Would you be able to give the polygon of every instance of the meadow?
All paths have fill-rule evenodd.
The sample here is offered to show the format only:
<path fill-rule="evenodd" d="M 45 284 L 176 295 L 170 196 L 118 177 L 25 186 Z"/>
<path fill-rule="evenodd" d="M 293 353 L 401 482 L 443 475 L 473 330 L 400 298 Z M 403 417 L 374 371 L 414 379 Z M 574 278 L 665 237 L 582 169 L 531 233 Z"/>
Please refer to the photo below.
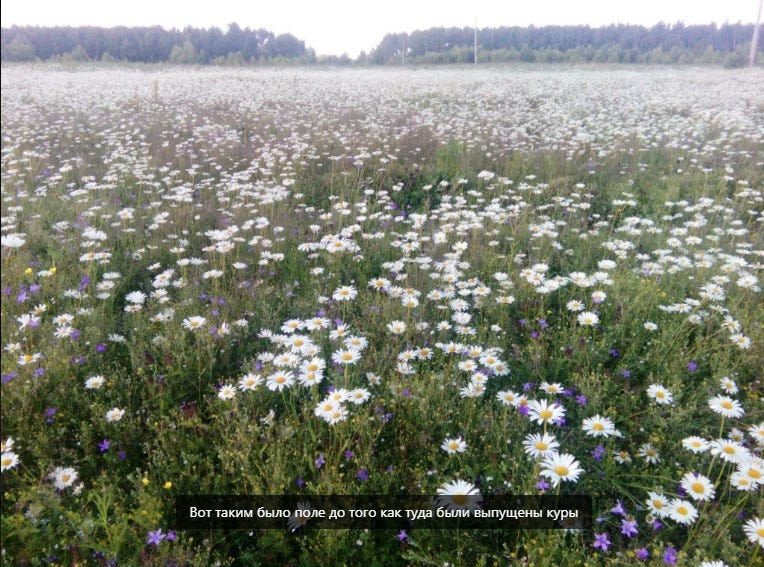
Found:
<path fill-rule="evenodd" d="M 2 559 L 7 565 L 647 565 L 760 566 L 764 557 L 764 406 L 762 402 L 764 315 L 760 278 L 764 254 L 764 71 L 691 68 L 522 66 L 375 69 L 242 69 L 19 64 L 2 68 Z M 339 530 L 178 530 L 173 522 L 176 495 L 591 495 L 595 518 L 592 530 L 343 529 Z"/>

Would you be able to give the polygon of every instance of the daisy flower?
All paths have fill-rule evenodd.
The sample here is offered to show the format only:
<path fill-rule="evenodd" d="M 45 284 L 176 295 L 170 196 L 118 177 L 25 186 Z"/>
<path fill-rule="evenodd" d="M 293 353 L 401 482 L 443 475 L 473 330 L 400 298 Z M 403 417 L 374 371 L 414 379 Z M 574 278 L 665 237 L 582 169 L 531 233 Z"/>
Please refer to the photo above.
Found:
<path fill-rule="evenodd" d="M 658 404 L 664 405 L 668 405 L 673 402 L 673 398 L 672 393 L 663 386 L 659 384 L 653 384 L 648 387 L 647 392 L 648 397 L 655 401 Z"/>
<path fill-rule="evenodd" d="M 752 484 L 757 485 L 764 484 L 764 460 L 753 457 L 751 458 L 742 460 L 737 464 L 739 472 L 747 478 Z"/>
<path fill-rule="evenodd" d="M 650 464 L 655 464 L 660 462 L 660 458 L 656 449 L 649 443 L 644 443 L 640 448 L 637 454 L 642 457 Z"/>
<path fill-rule="evenodd" d="M 368 341 L 364 337 L 358 336 L 349 336 L 344 339 L 343 343 L 346 348 L 350 349 L 354 349 L 360 352 L 364 350 L 368 345 Z"/>
<path fill-rule="evenodd" d="M 741 349 L 746 350 L 751 347 L 751 340 L 750 338 L 739 333 L 734 334 L 730 335 L 730 340 Z"/>
<path fill-rule="evenodd" d="M 221 387 L 218 393 L 218 397 L 222 400 L 229 400 L 234 398 L 236 394 L 236 389 L 231 384 L 226 384 Z"/>
<path fill-rule="evenodd" d="M 530 421 L 531 420 L 540 424 L 551 423 L 565 416 L 565 410 L 561 405 L 551 404 L 546 400 L 536 401 L 538 400 L 533 400 L 528 403 Z"/>
<path fill-rule="evenodd" d="M 206 318 L 199 316 L 193 316 L 187 318 L 183 320 L 182 324 L 185 329 L 190 330 L 196 330 L 204 326 L 206 322 Z"/>
<path fill-rule="evenodd" d="M 743 529 L 750 542 L 757 544 L 764 549 L 764 519 L 755 517 L 753 517 L 743 525 Z"/>
<path fill-rule="evenodd" d="M 347 411 L 344 406 L 338 405 L 330 412 L 322 416 L 324 420 L 328 422 L 330 425 L 334 425 L 340 422 L 345 420 L 347 417 Z"/>
<path fill-rule="evenodd" d="M 315 331 L 323 329 L 329 327 L 331 322 L 328 318 L 320 317 L 315 317 L 305 321 L 305 328 L 310 331 Z"/>
<path fill-rule="evenodd" d="M 333 414 L 341 405 L 341 404 L 332 399 L 326 398 L 317 404 L 316 408 L 314 409 L 314 413 L 317 417 L 324 418 L 324 419 Z"/>
<path fill-rule="evenodd" d="M 262 378 L 259 374 L 251 373 L 247 373 L 240 379 L 238 384 L 240 390 L 245 391 L 250 391 L 255 389 L 262 384 Z"/>
<path fill-rule="evenodd" d="M 438 488 L 437 493 L 441 496 L 436 499 L 436 506 L 452 509 L 472 509 L 477 508 L 482 500 L 479 490 L 472 484 L 468 482 L 457 479 Z"/>
<path fill-rule="evenodd" d="M 540 474 L 549 479 L 554 487 L 557 487 L 561 481 L 569 481 L 576 482 L 580 474 L 584 472 L 573 455 L 555 453 L 545 457 L 541 464 L 542 469 Z"/>
<path fill-rule="evenodd" d="M 268 376 L 266 383 L 267 388 L 272 391 L 281 391 L 294 384 L 294 374 L 290 371 L 283 372 L 279 371 Z"/>
<path fill-rule="evenodd" d="M 499 391 L 496 395 L 496 399 L 503 403 L 502 404 L 515 407 L 519 404 L 520 395 L 510 390 L 505 391 Z"/>
<path fill-rule="evenodd" d="M 710 445 L 708 441 L 700 437 L 696 436 L 690 436 L 682 440 L 682 444 L 684 448 L 691 451 L 696 454 L 704 452 L 708 450 Z"/>
<path fill-rule="evenodd" d="M 387 328 L 390 333 L 395 334 L 401 334 L 405 332 L 407 327 L 405 322 L 400 321 L 396 320 L 391 322 L 392 323 L 387 324 Z"/>
<path fill-rule="evenodd" d="M 585 419 L 582 424 L 582 428 L 587 436 L 600 437 L 607 437 L 618 434 L 613 422 L 609 419 L 596 414 L 595 416 Z"/>
<path fill-rule="evenodd" d="M 646 502 L 651 514 L 658 518 L 663 518 L 668 515 L 670 508 L 670 501 L 662 493 L 652 492 L 648 492 L 648 498 Z"/>
<path fill-rule="evenodd" d="M 288 526 L 291 532 L 295 532 L 306 524 L 310 517 L 308 514 L 303 515 L 303 512 L 311 512 L 311 505 L 307 502 L 299 502 L 296 506 L 296 510 L 290 515 L 287 521 Z"/>
<path fill-rule="evenodd" d="M 357 295 L 357 291 L 354 286 L 350 285 L 351 286 L 342 286 L 336 289 L 332 296 L 335 301 L 348 301 L 354 299 Z"/>
<path fill-rule="evenodd" d="M 547 433 L 539 434 L 528 434 L 523 441 L 523 445 L 527 454 L 534 459 L 542 458 L 556 452 L 559 447 L 559 445 L 554 436 Z"/>
<path fill-rule="evenodd" d="M 730 440 L 722 439 L 718 439 L 710 442 L 710 450 L 712 455 L 721 457 L 723 460 L 736 463 L 751 457 L 749 450 L 739 443 Z"/>
<path fill-rule="evenodd" d="M 729 480 L 731 486 L 737 490 L 742 491 L 751 491 L 755 490 L 758 486 L 756 483 L 752 482 L 750 478 L 744 473 L 740 471 L 736 471 L 730 475 Z"/>
<path fill-rule="evenodd" d="M 698 518 L 698 511 L 690 502 L 679 499 L 675 499 L 670 502 L 668 513 L 668 517 L 680 524 L 685 525 L 690 525 Z"/>
<path fill-rule="evenodd" d="M 553 383 L 551 384 L 545 381 L 540 385 L 540 389 L 546 393 L 552 395 L 556 395 L 562 393 L 564 389 L 561 384 L 557 383 Z"/>
<path fill-rule="evenodd" d="M 592 312 L 586 311 L 579 314 L 577 318 L 578 323 L 583 326 L 593 326 L 597 325 L 600 321 L 598 315 Z"/>
<path fill-rule="evenodd" d="M 49 477 L 54 483 L 55 488 L 59 490 L 63 490 L 73 485 L 76 481 L 78 477 L 78 473 L 74 468 L 68 467 L 56 467 L 49 475 Z"/>
<path fill-rule="evenodd" d="M 0 472 L 4 472 L 18 466 L 20 461 L 18 456 L 15 452 L 9 451 L 4 451 L 0 456 Z"/>
<path fill-rule="evenodd" d="M 364 403 L 369 399 L 371 395 L 369 391 L 363 388 L 357 388 L 351 391 L 350 391 L 346 399 L 353 404 L 360 405 Z"/>
<path fill-rule="evenodd" d="M 105 381 L 104 377 L 100 375 L 96 375 L 88 378 L 85 382 L 85 389 L 99 389 L 103 385 Z"/>
<path fill-rule="evenodd" d="M 747 430 L 749 434 L 759 446 L 764 446 L 764 422 L 750 426 Z"/>
<path fill-rule="evenodd" d="M 461 438 L 454 438 L 448 439 L 447 437 L 441 445 L 441 449 L 447 453 L 450 454 L 462 453 L 466 451 L 467 445 L 465 441 Z"/>
<path fill-rule="evenodd" d="M 306 387 L 310 387 L 319 384 L 323 381 L 323 371 L 306 371 L 302 370 L 298 376 L 298 380 L 301 385 Z"/>
<path fill-rule="evenodd" d="M 711 481 L 703 475 L 696 473 L 688 473 L 683 476 L 680 484 L 690 497 L 695 500 L 705 501 L 709 501 L 713 499 L 715 495 L 715 490 Z"/>
<path fill-rule="evenodd" d="M 733 395 L 738 392 L 738 388 L 734 380 L 728 377 L 722 377 L 720 380 L 720 385 L 723 390 L 728 394 Z"/>
<path fill-rule="evenodd" d="M 124 409 L 117 408 L 115 407 L 108 411 L 105 416 L 107 422 L 111 423 L 120 421 L 125 413 Z"/>
<path fill-rule="evenodd" d="M 341 364 L 346 365 L 351 364 L 355 364 L 361 357 L 360 351 L 356 349 L 341 349 L 336 351 L 332 355 L 332 361 L 337 364 Z"/>
<path fill-rule="evenodd" d="M 739 418 L 745 413 L 743 408 L 739 402 L 727 396 L 717 396 L 710 399 L 708 403 L 709 406 L 714 412 L 719 414 L 726 418 Z"/>

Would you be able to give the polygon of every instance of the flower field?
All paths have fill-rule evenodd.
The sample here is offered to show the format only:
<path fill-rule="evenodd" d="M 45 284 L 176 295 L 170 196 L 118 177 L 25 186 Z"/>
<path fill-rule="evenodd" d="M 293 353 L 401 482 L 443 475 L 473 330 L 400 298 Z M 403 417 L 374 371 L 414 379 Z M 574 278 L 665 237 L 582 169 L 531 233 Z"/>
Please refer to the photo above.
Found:
<path fill-rule="evenodd" d="M 7 565 L 688 565 L 761 565 L 764 560 L 764 405 L 762 401 L 764 318 L 760 276 L 764 265 L 764 72 L 759 70 L 539 67 L 342 70 L 3 65 L 2 81 L 2 558 Z M 544 530 L 390 529 L 312 530 L 292 521 L 282 530 L 178 530 L 174 510 L 177 495 L 286 495 L 427 495 L 459 501 L 496 495 L 591 495 L 593 529 Z"/>

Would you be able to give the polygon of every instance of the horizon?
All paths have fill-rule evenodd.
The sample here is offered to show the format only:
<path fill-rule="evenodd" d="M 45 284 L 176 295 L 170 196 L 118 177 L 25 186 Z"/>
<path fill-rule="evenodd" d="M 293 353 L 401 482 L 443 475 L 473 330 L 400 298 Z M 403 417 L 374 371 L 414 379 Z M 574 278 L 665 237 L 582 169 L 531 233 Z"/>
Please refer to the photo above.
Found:
<path fill-rule="evenodd" d="M 355 58 L 362 52 L 369 53 L 388 34 L 406 33 L 434 28 L 473 28 L 572 26 L 604 27 L 611 25 L 635 25 L 649 27 L 662 23 L 673 27 L 680 23 L 687 26 L 695 25 L 754 24 L 759 0 L 731 0 L 723 5 L 699 6 L 690 0 L 668 2 L 645 0 L 637 6 L 598 0 L 582 0 L 574 5 L 563 0 L 542 0 L 531 5 L 498 6 L 487 0 L 475 0 L 467 10 L 454 0 L 439 2 L 420 2 L 412 6 L 401 0 L 391 0 L 386 3 L 387 10 L 371 7 L 361 14 L 349 0 L 331 0 L 320 3 L 298 1 L 283 5 L 262 7 L 243 7 L 230 0 L 222 0 L 215 5 L 214 13 L 206 6 L 184 5 L 180 14 L 173 2 L 157 5 L 141 0 L 131 3 L 129 11 L 121 10 L 121 6 L 106 5 L 88 0 L 73 0 L 65 6 L 50 0 L 25 2 L 6 0 L 0 7 L 2 29 L 17 26 L 58 27 L 160 27 L 166 30 L 182 30 L 187 27 L 228 30 L 229 24 L 236 23 L 242 28 L 265 29 L 277 35 L 289 33 L 301 40 L 319 56 L 344 55 Z"/>

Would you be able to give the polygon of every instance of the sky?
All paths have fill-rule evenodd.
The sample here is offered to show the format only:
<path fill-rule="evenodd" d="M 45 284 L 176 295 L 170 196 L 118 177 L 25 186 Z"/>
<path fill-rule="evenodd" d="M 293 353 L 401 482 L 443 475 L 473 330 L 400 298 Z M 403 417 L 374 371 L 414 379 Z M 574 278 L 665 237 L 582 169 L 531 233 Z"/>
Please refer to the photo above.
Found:
<path fill-rule="evenodd" d="M 209 2 L 150 0 L 3 0 L 0 6 L 2 28 L 14 25 L 67 26 L 146 26 L 159 25 L 166 28 L 205 27 L 215 26 L 225 30 L 232 21 L 243 27 L 264 28 L 277 34 L 290 33 L 302 40 L 319 55 L 346 54 L 355 58 L 361 50 L 368 52 L 388 33 L 406 32 L 433 27 L 483 27 L 543 25 L 589 25 L 594 27 L 615 23 L 636 24 L 650 26 L 660 22 L 693 24 L 754 23 L 760 0 L 385 0 L 374 2 L 353 0 L 214 0 Z"/>

